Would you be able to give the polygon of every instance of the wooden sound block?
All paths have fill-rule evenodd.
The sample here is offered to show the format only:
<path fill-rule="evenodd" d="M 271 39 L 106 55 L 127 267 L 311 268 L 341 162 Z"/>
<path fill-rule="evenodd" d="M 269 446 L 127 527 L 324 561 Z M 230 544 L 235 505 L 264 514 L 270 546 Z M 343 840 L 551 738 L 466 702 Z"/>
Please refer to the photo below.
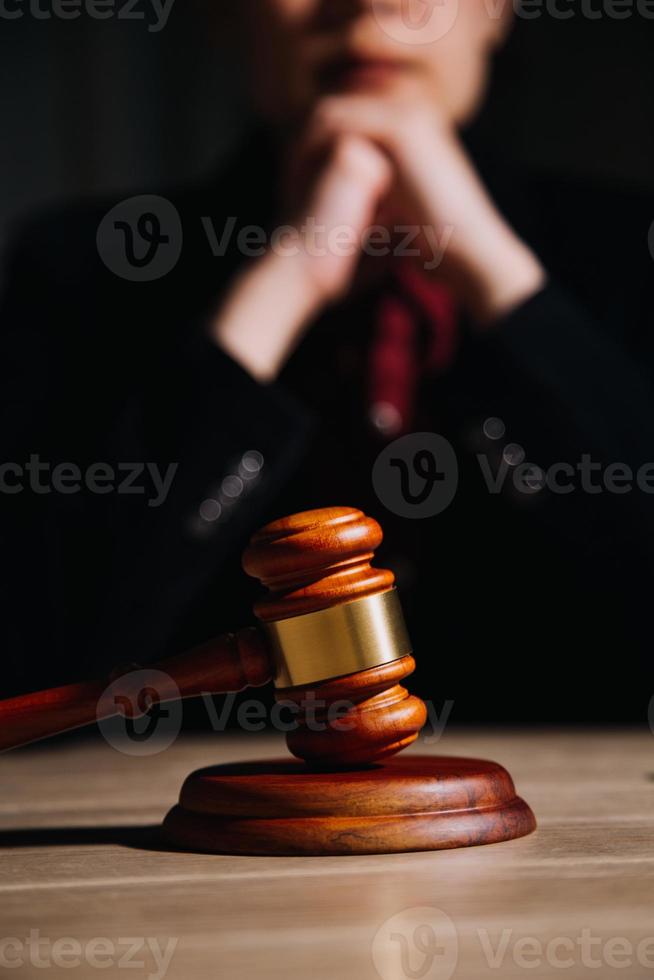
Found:
<path fill-rule="evenodd" d="M 181 849 L 222 854 L 307 856 L 391 853 L 464 847 L 506 841 L 527 835 L 536 829 L 535 817 L 526 803 L 517 796 L 509 772 L 494 762 L 470 759 L 411 755 L 395 758 L 361 770 L 333 772 L 311 771 L 300 761 L 290 760 L 223 765 L 196 771 L 184 783 L 179 805 L 171 810 L 162 827 L 166 841 Z"/>

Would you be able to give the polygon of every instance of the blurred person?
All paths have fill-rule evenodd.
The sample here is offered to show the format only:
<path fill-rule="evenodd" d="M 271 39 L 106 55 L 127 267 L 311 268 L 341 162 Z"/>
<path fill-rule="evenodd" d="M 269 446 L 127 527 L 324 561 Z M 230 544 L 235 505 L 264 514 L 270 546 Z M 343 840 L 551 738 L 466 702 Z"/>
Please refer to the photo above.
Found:
<path fill-rule="evenodd" d="M 182 217 L 183 247 L 175 269 L 153 282 L 132 282 L 111 273 L 97 252 L 97 230 L 117 199 L 32 221 L 16 238 L 1 315 L 8 416 L 5 459 L 74 463 L 83 474 L 101 462 L 127 479 L 130 463 L 151 464 L 142 475 L 175 473 L 157 505 L 127 483 L 122 492 L 25 490 L 3 497 L 6 583 L 4 599 L 5 694 L 98 674 L 124 662 L 148 663 L 248 620 L 255 585 L 244 581 L 238 558 L 249 536 L 265 519 L 334 503 L 357 506 L 381 520 L 387 536 L 377 562 L 396 571 L 418 659 L 415 688 L 426 698 L 455 700 L 453 720 L 618 719 L 646 717 L 646 593 L 652 553 L 651 497 L 637 488 L 609 492 L 600 484 L 606 467 L 619 464 L 635 472 L 651 458 L 654 445 L 650 348 L 647 219 L 639 204 L 559 183 L 518 179 L 504 159 L 475 161 L 462 135 L 482 104 L 493 56 L 511 28 L 511 3 L 446 0 L 412 21 L 402 0 L 240 0 L 219 22 L 246 57 L 257 121 L 249 140 L 218 174 L 193 187 L 162 190 Z M 370 478 L 377 455 L 404 434 L 438 432 L 453 444 L 459 463 L 459 489 L 449 509 L 427 520 L 412 520 L 383 505 Z M 574 471 L 574 490 L 516 489 L 511 475 L 523 458 L 563 481 Z M 620 241 L 601 241 L 602 227 L 623 228 Z"/>

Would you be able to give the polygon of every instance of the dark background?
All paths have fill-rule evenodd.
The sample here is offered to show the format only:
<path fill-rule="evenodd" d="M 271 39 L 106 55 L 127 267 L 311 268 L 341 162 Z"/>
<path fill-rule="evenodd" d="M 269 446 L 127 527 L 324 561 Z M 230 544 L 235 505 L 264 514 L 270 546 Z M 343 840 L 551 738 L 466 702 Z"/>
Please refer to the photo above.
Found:
<path fill-rule="evenodd" d="M 154 189 L 173 180 L 192 178 L 210 169 L 247 123 L 247 107 L 235 79 L 239 72 L 212 7 L 227 0 L 177 0 L 165 29 L 153 34 L 144 21 L 94 20 L 83 13 L 76 21 L 37 20 L 26 11 L 21 20 L 0 20 L 0 90 L 3 150 L 0 159 L 0 245 L 5 241 L 12 220 L 50 203 L 108 190 Z M 580 4 L 570 3 L 576 17 L 557 21 L 546 15 L 531 21 L 519 19 L 508 47 L 499 58 L 492 94 L 478 126 L 484 140 L 506 153 L 511 162 L 622 186 L 651 188 L 654 181 L 654 128 L 652 121 L 654 23 L 635 14 L 626 20 L 582 18 Z"/>

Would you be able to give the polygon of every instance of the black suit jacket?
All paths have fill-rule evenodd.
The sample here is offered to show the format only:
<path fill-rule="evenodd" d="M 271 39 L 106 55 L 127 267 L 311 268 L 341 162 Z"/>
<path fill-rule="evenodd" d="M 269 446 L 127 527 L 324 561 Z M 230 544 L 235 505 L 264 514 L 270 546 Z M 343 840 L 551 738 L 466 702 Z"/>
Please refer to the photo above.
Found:
<path fill-rule="evenodd" d="M 635 469 L 654 458 L 651 317 L 651 260 L 646 241 L 651 211 L 640 197 L 535 178 L 490 183 L 507 215 L 543 257 L 551 276 L 549 286 L 482 336 L 462 324 L 462 343 L 452 370 L 422 385 L 419 428 L 444 434 L 455 446 L 462 474 L 453 506 L 430 521 L 398 520 L 374 494 L 369 473 L 383 443 L 369 429 L 363 393 L 378 287 L 362 291 L 316 323 L 276 384 L 263 387 L 205 337 L 205 327 L 243 258 L 233 246 L 216 258 L 207 239 L 207 217 L 219 235 L 228 216 L 237 216 L 237 227 L 273 224 L 274 165 L 265 145 L 255 141 L 216 178 L 191 188 L 165 191 L 181 217 L 184 247 L 173 271 L 152 282 L 132 282 L 115 275 L 101 259 L 95 238 L 104 215 L 125 195 L 41 218 L 21 229 L 11 250 L 1 315 L 4 460 L 22 465 L 37 457 L 51 468 L 64 461 L 81 469 L 105 462 L 124 481 L 135 465 L 177 466 L 170 492 L 161 507 L 147 506 L 156 494 L 145 472 L 133 480 L 148 492 L 6 493 L 0 494 L 5 582 L 2 590 L 3 694 L 95 675 L 126 662 L 148 663 L 252 618 L 248 608 L 258 588 L 240 571 L 239 555 L 249 536 L 263 521 L 293 510 L 337 503 L 362 506 L 388 529 L 380 560 L 396 569 L 420 665 L 413 687 L 436 703 L 454 700 L 453 719 L 646 719 L 648 699 L 648 599 L 652 553 L 652 496 L 636 490 L 626 494 L 515 494 L 508 479 L 501 493 L 488 493 L 477 456 L 483 453 L 495 469 L 505 443 L 519 443 L 532 463 L 578 462 L 585 453 L 604 465 L 619 461 Z M 502 418 L 507 436 L 499 444 L 483 435 L 488 417 Z M 220 499 L 220 520 L 212 509 L 202 502 Z"/>

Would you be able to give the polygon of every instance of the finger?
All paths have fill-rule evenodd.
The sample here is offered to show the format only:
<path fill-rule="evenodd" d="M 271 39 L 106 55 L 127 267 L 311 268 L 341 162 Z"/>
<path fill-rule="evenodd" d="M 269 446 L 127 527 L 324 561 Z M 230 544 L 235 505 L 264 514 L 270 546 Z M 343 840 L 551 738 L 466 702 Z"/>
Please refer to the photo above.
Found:
<path fill-rule="evenodd" d="M 386 158 L 368 142 L 356 136 L 347 136 L 340 139 L 334 146 L 329 162 L 316 186 L 311 206 L 314 215 L 326 219 L 325 223 L 333 227 L 343 223 L 360 230 L 372 218 L 380 199 L 390 188 L 392 181 L 392 169 Z"/>
<path fill-rule="evenodd" d="M 381 100 L 359 96 L 348 97 L 331 97 L 322 101 L 315 110 L 306 127 L 302 142 L 303 149 L 307 154 L 316 153 L 338 137 L 347 133 L 364 137 L 387 150 L 392 142 L 394 131 L 392 113 Z"/>

